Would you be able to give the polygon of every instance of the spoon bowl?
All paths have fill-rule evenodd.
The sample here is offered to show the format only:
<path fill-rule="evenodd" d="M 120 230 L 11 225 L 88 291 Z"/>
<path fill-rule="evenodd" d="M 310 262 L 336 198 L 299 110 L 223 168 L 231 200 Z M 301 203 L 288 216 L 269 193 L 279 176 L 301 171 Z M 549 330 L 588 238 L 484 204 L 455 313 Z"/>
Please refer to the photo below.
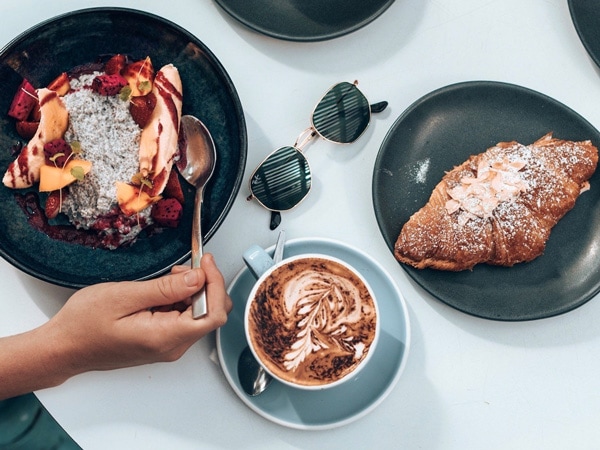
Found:
<path fill-rule="evenodd" d="M 191 268 L 200 267 L 200 261 L 203 253 L 202 246 L 201 216 L 204 188 L 214 172 L 217 156 L 214 142 L 206 126 L 194 116 L 186 115 L 181 117 L 180 128 L 184 144 L 180 150 L 179 158 L 176 162 L 176 167 L 184 179 L 196 189 L 195 195 L 192 230 L 191 261 Z M 206 294 L 204 288 L 192 297 L 192 309 L 193 317 L 197 319 L 207 314 Z"/>
<path fill-rule="evenodd" d="M 249 346 L 246 346 L 240 355 L 238 362 L 238 376 L 243 389 L 249 396 L 257 396 L 267 389 L 272 380 L 272 378 L 256 360 Z"/>
<path fill-rule="evenodd" d="M 265 391 L 270 384 L 273 378 L 255 358 L 249 346 L 245 346 L 238 360 L 238 378 L 243 389 L 249 396 L 256 396 Z M 281 230 L 279 234 L 275 247 L 273 257 L 274 264 L 280 262 L 283 258 L 283 254 L 285 243 L 285 230 Z"/>

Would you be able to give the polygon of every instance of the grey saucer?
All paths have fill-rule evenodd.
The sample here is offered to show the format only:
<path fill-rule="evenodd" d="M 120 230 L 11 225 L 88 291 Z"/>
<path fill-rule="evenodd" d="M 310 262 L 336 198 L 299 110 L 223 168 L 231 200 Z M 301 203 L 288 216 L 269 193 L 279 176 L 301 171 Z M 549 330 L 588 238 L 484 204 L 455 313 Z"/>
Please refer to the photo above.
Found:
<path fill-rule="evenodd" d="M 254 397 L 247 396 L 241 387 L 237 374 L 238 357 L 246 345 L 243 323 L 244 305 L 255 280 L 247 268 L 242 269 L 229 286 L 229 293 L 235 305 L 226 325 L 217 331 L 217 347 L 220 363 L 227 380 L 236 394 L 248 407 L 268 420 L 287 427 L 306 430 L 327 429 L 347 424 L 362 417 L 377 407 L 390 393 L 398 381 L 405 366 L 410 345 L 410 328 L 407 308 L 401 293 L 392 278 L 376 261 L 344 243 L 326 239 L 307 238 L 291 240 L 286 244 L 284 257 L 305 253 L 320 253 L 336 257 L 349 263 L 367 279 L 378 299 L 381 319 L 381 336 L 371 360 L 356 378 L 342 385 L 321 391 L 305 391 L 286 386 L 276 381 L 261 395 Z"/>

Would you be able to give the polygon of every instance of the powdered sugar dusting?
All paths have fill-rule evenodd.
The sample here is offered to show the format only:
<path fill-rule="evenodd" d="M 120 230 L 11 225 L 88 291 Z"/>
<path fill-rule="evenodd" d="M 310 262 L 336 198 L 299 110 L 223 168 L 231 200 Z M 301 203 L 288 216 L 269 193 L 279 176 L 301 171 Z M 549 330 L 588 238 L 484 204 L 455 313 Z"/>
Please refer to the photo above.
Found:
<path fill-rule="evenodd" d="M 573 206 L 595 170 L 598 158 L 597 150 L 589 141 L 577 142 L 557 140 L 548 135 L 528 146 L 513 142 L 500 143 L 480 155 L 474 156 L 447 174 L 433 192 L 428 204 L 414 215 L 405 225 L 396 243 L 396 257 L 400 260 L 419 267 L 433 267 L 451 270 L 463 270 L 481 262 L 509 266 L 519 262 L 530 261 L 542 253 L 552 228 Z M 445 204 L 452 199 L 450 193 L 462 186 L 465 178 L 476 179 L 483 160 L 491 167 L 510 166 L 518 169 L 518 180 L 513 180 L 514 172 L 508 179 L 518 185 L 518 195 L 511 195 L 498 200 L 488 214 L 471 214 L 468 220 L 460 220 L 464 210 L 460 208 L 448 211 Z"/>
<path fill-rule="evenodd" d="M 427 179 L 428 172 L 430 167 L 430 158 L 426 158 L 426 159 L 418 161 L 416 166 L 414 170 L 414 179 L 416 183 L 422 184 L 426 183 Z"/>

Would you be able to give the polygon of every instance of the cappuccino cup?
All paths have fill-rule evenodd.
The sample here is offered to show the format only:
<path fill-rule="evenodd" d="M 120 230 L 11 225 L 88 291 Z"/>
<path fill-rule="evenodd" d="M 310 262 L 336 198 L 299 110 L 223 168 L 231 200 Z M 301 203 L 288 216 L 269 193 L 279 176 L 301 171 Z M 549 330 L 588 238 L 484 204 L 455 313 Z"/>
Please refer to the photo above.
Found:
<path fill-rule="evenodd" d="M 244 253 L 244 260 L 252 273 L 259 277 L 248 297 L 244 317 L 244 326 L 248 344 L 256 359 L 274 378 L 287 385 L 302 389 L 315 390 L 333 387 L 355 377 L 366 364 L 374 352 L 380 331 L 380 318 L 376 300 L 372 290 L 362 275 L 354 268 L 342 260 L 324 254 L 304 254 L 287 258 L 276 264 L 262 248 L 254 246 Z"/>

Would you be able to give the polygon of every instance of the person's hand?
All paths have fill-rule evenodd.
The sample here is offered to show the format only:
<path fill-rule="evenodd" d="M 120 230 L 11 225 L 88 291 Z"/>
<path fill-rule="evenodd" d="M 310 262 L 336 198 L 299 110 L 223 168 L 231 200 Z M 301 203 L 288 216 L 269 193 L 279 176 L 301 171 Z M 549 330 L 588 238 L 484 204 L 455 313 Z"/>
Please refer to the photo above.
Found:
<path fill-rule="evenodd" d="M 105 370 L 161 361 L 172 361 L 179 358 L 192 344 L 208 333 L 224 324 L 232 307 L 232 302 L 226 292 L 223 278 L 210 254 L 205 254 L 201 262 L 202 269 L 191 269 L 182 266 L 174 268 L 171 274 L 148 281 L 104 283 L 87 287 L 73 294 L 60 311 L 44 325 L 24 333 L 0 338 L 0 400 L 60 384 L 72 376 L 91 370 Z M 198 320 L 192 318 L 190 296 L 205 286 L 209 313 Z"/>
<path fill-rule="evenodd" d="M 75 293 L 58 313 L 44 327 L 55 344 L 59 346 L 59 355 L 67 355 L 64 368 L 69 376 L 91 370 L 105 370 L 162 361 L 172 361 L 178 359 L 194 343 L 208 333 L 225 324 L 233 304 L 226 292 L 223 278 L 211 254 L 204 254 L 201 263 L 201 269 L 190 269 L 186 267 L 175 267 L 171 274 L 148 281 L 105 283 L 86 287 Z M 208 314 L 200 319 L 192 319 L 190 296 L 204 286 L 206 290 Z"/>

